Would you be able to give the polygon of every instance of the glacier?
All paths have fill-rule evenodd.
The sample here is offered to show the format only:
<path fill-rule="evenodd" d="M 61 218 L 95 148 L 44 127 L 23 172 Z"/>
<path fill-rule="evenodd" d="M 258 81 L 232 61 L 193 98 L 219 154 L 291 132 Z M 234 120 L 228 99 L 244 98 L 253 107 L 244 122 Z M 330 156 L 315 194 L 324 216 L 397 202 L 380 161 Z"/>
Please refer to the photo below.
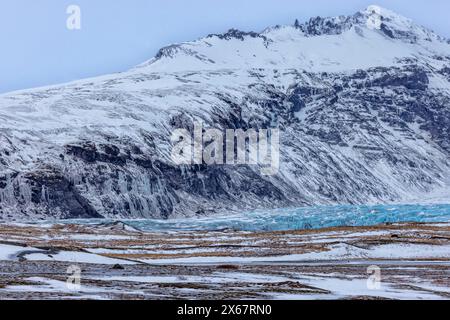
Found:
<path fill-rule="evenodd" d="M 450 138 L 450 44 L 448 40 L 402 16 L 386 9 L 371 6 L 353 15 L 325 18 L 317 17 L 301 24 L 271 27 L 259 32 L 246 32 L 233 29 L 223 34 L 212 34 L 200 39 L 162 48 L 155 57 L 128 71 L 55 86 L 19 91 L 0 95 L 0 218 L 5 220 L 66 219 L 83 218 L 134 219 L 200 217 L 227 212 L 231 214 L 259 209 L 292 208 L 311 206 L 382 204 L 413 201 L 441 194 L 450 200 Z M 172 130 L 183 128 L 191 132 L 195 120 L 218 130 L 278 128 L 281 133 L 280 172 L 274 177 L 261 176 L 259 166 L 238 166 L 174 165 L 170 158 Z M 380 12 L 381 22 L 379 29 L 370 28 L 366 22 Z"/>
<path fill-rule="evenodd" d="M 63 221 L 65 224 L 88 225 L 107 225 L 121 222 L 130 227 L 147 232 L 207 231 L 242 231 L 261 232 L 307 230 L 340 227 L 357 227 L 374 226 L 383 224 L 404 223 L 450 223 L 450 204 L 392 204 L 390 205 L 355 205 L 321 206 L 294 208 L 284 208 L 269 210 L 260 210 L 231 214 L 206 217 L 188 218 L 163 220 L 159 219 L 124 220 L 93 219 L 83 220 L 71 219 Z M 55 221 L 49 220 L 42 223 L 52 223 Z"/>

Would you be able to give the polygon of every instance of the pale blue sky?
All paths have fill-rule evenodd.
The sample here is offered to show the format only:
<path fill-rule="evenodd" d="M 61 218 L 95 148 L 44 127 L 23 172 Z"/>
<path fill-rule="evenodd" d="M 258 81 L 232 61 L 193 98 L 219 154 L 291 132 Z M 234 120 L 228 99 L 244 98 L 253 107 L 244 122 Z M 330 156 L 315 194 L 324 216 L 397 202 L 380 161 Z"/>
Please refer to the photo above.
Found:
<path fill-rule="evenodd" d="M 450 11 L 450 0 L 440 0 L 417 1 L 409 0 L 304 0 L 90 0 L 2 0 L 0 6 L 0 92 L 59 83 L 82 78 L 125 70 L 152 57 L 160 47 L 173 43 L 192 40 L 211 33 L 218 33 L 233 28 L 249 31 L 259 31 L 268 26 L 279 24 L 291 24 L 297 17 L 301 22 L 312 16 L 330 16 L 342 14 L 351 14 L 366 7 L 370 4 L 377 4 L 407 16 L 445 36 L 450 38 L 450 26 L 448 18 Z M 69 31 L 66 27 L 67 14 L 65 9 L 72 4 L 79 5 L 82 11 L 82 29 L 78 31 Z"/>

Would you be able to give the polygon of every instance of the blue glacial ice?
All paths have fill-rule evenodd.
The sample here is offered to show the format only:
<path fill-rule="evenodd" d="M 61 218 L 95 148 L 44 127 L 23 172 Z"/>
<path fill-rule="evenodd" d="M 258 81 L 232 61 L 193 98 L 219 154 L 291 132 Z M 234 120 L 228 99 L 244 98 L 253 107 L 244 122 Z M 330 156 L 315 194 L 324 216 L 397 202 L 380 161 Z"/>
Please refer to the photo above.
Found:
<path fill-rule="evenodd" d="M 254 211 L 223 216 L 200 217 L 185 219 L 161 220 L 152 219 L 144 220 L 123 220 L 128 224 L 144 231 L 172 231 L 205 230 L 225 230 L 250 231 L 272 231 L 314 229 L 343 226 L 368 226 L 386 223 L 411 222 L 450 222 L 450 204 L 430 204 L 426 205 L 368 205 L 354 206 L 350 205 L 332 206 L 324 206 Z M 105 220 L 89 220 L 90 224 L 94 223 L 105 222 Z M 67 222 L 87 223 L 79 220 L 72 220 Z"/>

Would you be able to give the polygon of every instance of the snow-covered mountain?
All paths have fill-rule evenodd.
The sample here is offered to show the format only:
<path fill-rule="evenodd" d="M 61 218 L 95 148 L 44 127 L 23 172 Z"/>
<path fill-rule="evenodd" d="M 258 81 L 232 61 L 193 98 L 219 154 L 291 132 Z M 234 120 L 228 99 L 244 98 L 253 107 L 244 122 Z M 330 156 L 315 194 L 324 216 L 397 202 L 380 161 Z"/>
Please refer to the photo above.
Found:
<path fill-rule="evenodd" d="M 0 218 L 13 219 L 99 217 L 134 218 L 208 214 L 220 211 L 340 203 L 378 203 L 416 200 L 439 192 L 449 198 L 450 174 L 450 42 L 401 16 L 382 8 L 371 6 L 355 15 L 330 18 L 314 18 L 305 23 L 269 28 L 260 33 L 235 30 L 164 48 L 152 59 L 126 72 L 55 86 L 0 95 Z M 202 120 L 206 126 L 222 129 L 277 128 L 281 130 L 281 162 L 279 174 L 264 177 L 256 166 L 175 166 L 170 158 L 172 130 L 179 128 L 192 129 L 193 120 Z"/>

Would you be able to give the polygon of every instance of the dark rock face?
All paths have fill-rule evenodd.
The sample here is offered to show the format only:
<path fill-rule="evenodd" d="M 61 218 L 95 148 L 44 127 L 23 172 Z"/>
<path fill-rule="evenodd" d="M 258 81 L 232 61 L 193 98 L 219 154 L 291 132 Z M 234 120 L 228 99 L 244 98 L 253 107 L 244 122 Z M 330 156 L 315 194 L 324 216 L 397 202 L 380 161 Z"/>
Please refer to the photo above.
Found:
<path fill-rule="evenodd" d="M 328 18 L 318 17 L 310 19 L 307 23 L 296 27 L 299 28 L 308 35 L 312 36 L 340 34 L 345 31 L 349 29 L 355 21 L 355 17 L 350 17 L 340 16 L 342 17 Z"/>
<path fill-rule="evenodd" d="M 53 210 L 57 209 L 61 214 L 61 218 L 102 218 L 97 212 L 79 192 L 71 182 L 66 179 L 62 173 L 50 168 L 49 168 L 24 175 L 24 182 L 30 187 L 31 195 L 31 202 L 38 206 L 42 204 L 46 209 L 49 216 L 54 214 Z"/>
<path fill-rule="evenodd" d="M 265 40 L 266 40 L 266 38 L 258 33 L 254 32 L 246 32 L 235 29 L 230 29 L 229 31 L 223 34 L 212 34 L 207 37 L 211 37 L 215 36 L 221 39 L 229 40 L 233 38 L 238 39 L 242 41 L 244 41 L 245 37 L 249 37 L 256 38 L 260 37 Z"/>
<path fill-rule="evenodd" d="M 93 163 L 98 161 L 108 163 L 112 163 L 118 165 L 125 165 L 128 155 L 126 154 L 120 154 L 120 150 L 117 146 L 111 145 L 107 145 L 103 144 L 99 146 L 99 150 L 94 142 L 84 142 L 80 145 L 66 145 L 66 151 L 68 155 L 71 155 L 81 159 L 89 163 Z"/>

